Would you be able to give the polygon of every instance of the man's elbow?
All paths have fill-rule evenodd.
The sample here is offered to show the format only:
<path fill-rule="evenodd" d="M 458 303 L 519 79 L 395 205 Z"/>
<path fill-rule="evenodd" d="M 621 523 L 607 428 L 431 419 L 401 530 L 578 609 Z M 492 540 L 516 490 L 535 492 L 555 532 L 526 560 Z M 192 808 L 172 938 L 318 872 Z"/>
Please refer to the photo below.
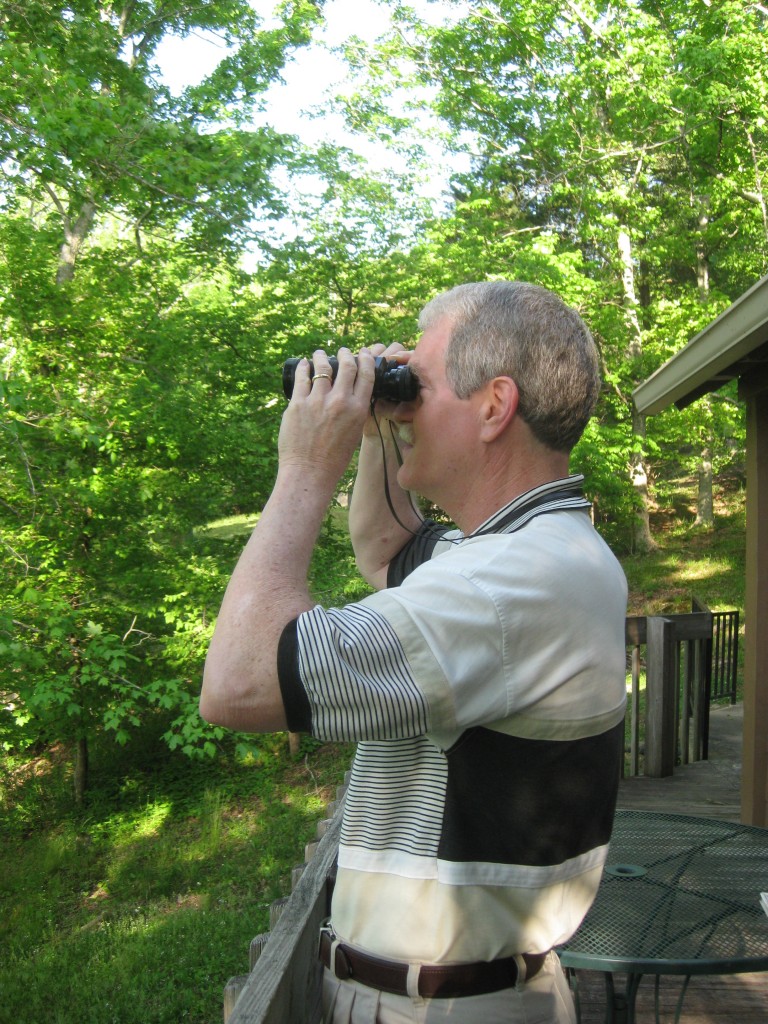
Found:
<path fill-rule="evenodd" d="M 199 713 L 206 722 L 239 732 L 265 733 L 283 731 L 287 728 L 283 703 L 279 694 L 262 693 L 250 682 L 243 681 L 239 686 L 235 673 L 221 674 L 206 663 L 199 703 Z"/>
<path fill-rule="evenodd" d="M 234 716 L 233 701 L 230 695 L 223 691 L 217 684 L 215 676 L 206 666 L 203 677 L 203 683 L 199 700 L 199 712 L 201 717 L 210 724 L 231 728 L 237 728 L 233 723 Z"/>
<path fill-rule="evenodd" d="M 389 564 L 374 563 L 358 557 L 356 563 L 359 573 L 372 589 L 377 590 L 386 590 Z"/>
<path fill-rule="evenodd" d="M 231 648 L 214 636 L 208 651 L 204 667 L 201 693 L 199 700 L 199 713 L 206 722 L 227 728 L 242 730 L 243 709 L 247 708 L 252 699 L 253 684 L 241 670 L 241 664 L 231 656 Z"/>

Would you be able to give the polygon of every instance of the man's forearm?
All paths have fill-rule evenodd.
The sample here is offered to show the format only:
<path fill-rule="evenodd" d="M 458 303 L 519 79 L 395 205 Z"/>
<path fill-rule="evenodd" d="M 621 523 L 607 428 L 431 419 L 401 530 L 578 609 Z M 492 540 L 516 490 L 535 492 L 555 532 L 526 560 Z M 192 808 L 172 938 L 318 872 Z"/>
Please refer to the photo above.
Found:
<path fill-rule="evenodd" d="M 330 500 L 326 480 L 314 480 L 306 469 L 291 469 L 279 472 L 273 492 L 238 562 L 225 593 L 206 661 L 200 704 L 201 715 L 207 720 L 236 730 L 260 732 L 277 731 L 286 727 L 277 671 L 277 647 L 285 624 L 313 605 L 307 586 L 307 574 L 313 547 Z"/>
<path fill-rule="evenodd" d="M 389 420 L 382 423 L 383 451 L 382 441 L 376 433 L 364 436 L 359 455 L 358 467 L 350 506 L 349 521 L 350 534 L 359 570 L 368 582 L 379 590 L 385 587 L 388 564 L 422 523 L 408 492 L 402 490 L 396 480 L 398 465 L 396 449 L 389 431 Z M 393 516 L 385 497 L 385 464 L 390 497 L 397 516 Z"/>

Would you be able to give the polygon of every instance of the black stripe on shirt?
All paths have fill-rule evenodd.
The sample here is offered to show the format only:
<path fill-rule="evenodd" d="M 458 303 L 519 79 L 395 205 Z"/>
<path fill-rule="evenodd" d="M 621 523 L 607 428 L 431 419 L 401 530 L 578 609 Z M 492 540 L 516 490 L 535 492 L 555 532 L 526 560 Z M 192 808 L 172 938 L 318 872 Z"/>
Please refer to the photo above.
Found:
<path fill-rule="evenodd" d="M 484 862 L 544 866 L 559 864 L 609 842 L 618 788 L 620 759 L 624 738 L 624 721 L 602 734 L 575 740 L 557 741 L 520 738 L 480 727 L 467 730 L 447 753 L 448 775 L 439 858 L 456 862 Z"/>
<path fill-rule="evenodd" d="M 277 655 L 277 668 L 282 698 L 289 730 L 293 732 L 310 732 L 312 725 L 311 706 L 300 676 L 298 639 L 297 634 L 298 620 L 294 619 L 285 626 L 279 641 Z"/>

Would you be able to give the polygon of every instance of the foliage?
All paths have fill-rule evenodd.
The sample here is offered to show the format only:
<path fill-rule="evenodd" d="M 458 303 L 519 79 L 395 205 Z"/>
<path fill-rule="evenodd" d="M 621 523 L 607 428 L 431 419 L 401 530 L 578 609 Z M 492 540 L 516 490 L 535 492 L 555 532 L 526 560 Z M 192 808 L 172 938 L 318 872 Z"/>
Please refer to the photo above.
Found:
<path fill-rule="evenodd" d="M 283 209 L 269 173 L 296 153 L 295 141 L 251 123 L 290 52 L 307 42 L 320 14 L 307 2 L 281 5 L 268 29 L 248 2 L 229 0 L 192 7 L 182 3 L 35 3 L 5 5 L 0 18 L 0 315 L 2 319 L 0 407 L 4 501 L 0 507 L 2 598 L 0 622 L 0 743 L 19 750 L 42 739 L 84 743 L 104 729 L 122 744 L 158 710 L 173 711 L 164 739 L 189 754 L 214 754 L 223 731 L 203 725 L 195 709 L 202 658 L 229 567 L 198 528 L 244 500 L 263 502 L 273 474 L 275 419 L 267 410 L 277 394 L 274 345 L 257 330 L 259 294 L 231 262 L 252 230 L 254 212 Z M 197 30 L 220 35 L 223 58 L 210 76 L 176 98 L 161 81 L 152 59 L 167 33 L 184 36 Z"/>
<path fill-rule="evenodd" d="M 7 497 L 0 510 L 5 616 L 0 641 L 0 689 L 14 696 L 0 723 L 4 742 L 32 742 L 40 735 L 71 740 L 106 727 L 122 742 L 152 708 L 183 707 L 168 737 L 171 744 L 211 752 L 218 732 L 202 728 L 194 702 L 205 647 L 228 567 L 197 528 L 225 511 L 247 490 L 255 503 L 265 500 L 274 470 L 275 418 L 267 411 L 279 386 L 270 345 L 251 332 L 259 296 L 233 274 L 202 280 L 194 263 L 159 244 L 135 262 L 119 239 L 81 257 L 79 274 L 64 287 L 51 285 L 44 261 L 34 294 L 29 274 L 17 288 L 8 274 L 5 307 L 9 343 L 5 349 L 2 409 L 5 444 L 0 452 Z M 46 239 L 30 226 L 15 224 L 17 244 L 33 255 L 45 251 Z M 17 256 L 9 243 L 9 265 Z"/>
<path fill-rule="evenodd" d="M 250 123 L 251 115 L 262 108 L 264 94 L 292 50 L 306 42 L 319 14 L 315 4 L 305 1 L 282 5 L 282 17 L 274 28 L 264 29 L 252 5 L 244 0 L 229 0 L 193 5 L 175 0 L 169 3 L 117 3 L 83 0 L 68 3 L 34 0 L 28 4 L 4 4 L 0 25 L 0 149 L 4 172 L 2 190 L 13 209 L 32 201 L 40 215 L 60 225 L 63 261 L 73 265 L 78 249 L 97 217 L 119 214 L 139 232 L 162 229 L 181 234 L 201 259 L 243 239 L 252 212 L 275 198 L 268 172 L 291 153 L 293 141 Z M 159 43 L 168 34 L 185 36 L 198 30 L 221 37 L 223 57 L 213 73 L 177 98 L 162 84 L 153 61 Z"/>

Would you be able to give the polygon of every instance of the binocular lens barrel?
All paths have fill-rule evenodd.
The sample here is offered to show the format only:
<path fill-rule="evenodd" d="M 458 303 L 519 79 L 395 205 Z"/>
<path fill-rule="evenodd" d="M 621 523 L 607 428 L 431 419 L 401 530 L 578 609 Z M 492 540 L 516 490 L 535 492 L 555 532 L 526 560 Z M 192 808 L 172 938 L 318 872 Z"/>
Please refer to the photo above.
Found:
<path fill-rule="evenodd" d="M 395 403 L 412 401 L 416 398 L 419 388 L 418 379 L 407 364 L 403 364 L 380 356 L 375 358 L 375 374 L 372 399 L 382 399 Z M 285 396 L 290 399 L 293 392 L 296 368 L 301 358 L 289 358 L 284 364 L 282 374 L 282 383 Z M 329 361 L 334 381 L 338 370 L 338 360 L 330 356 Z M 313 364 L 309 361 L 310 378 L 314 372 Z"/>

